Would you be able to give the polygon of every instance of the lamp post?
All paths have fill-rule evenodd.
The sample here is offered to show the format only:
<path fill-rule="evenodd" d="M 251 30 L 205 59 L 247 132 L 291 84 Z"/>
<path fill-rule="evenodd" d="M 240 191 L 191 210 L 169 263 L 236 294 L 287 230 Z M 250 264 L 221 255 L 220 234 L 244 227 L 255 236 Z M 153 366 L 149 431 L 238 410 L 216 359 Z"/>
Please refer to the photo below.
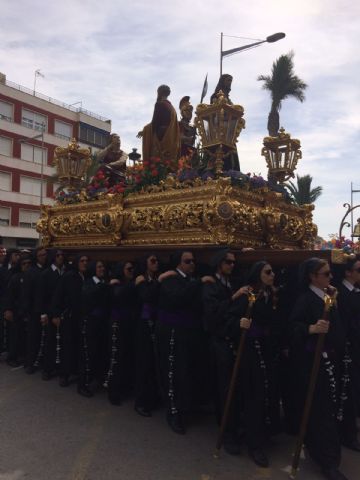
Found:
<path fill-rule="evenodd" d="M 264 40 L 260 40 L 250 44 L 228 50 L 223 51 L 223 32 L 221 32 L 221 37 L 220 60 L 220 77 L 222 74 L 222 62 L 224 57 L 227 56 L 238 53 L 238 52 L 250 49 L 260 45 L 264 43 L 273 43 L 285 37 L 285 33 L 280 32 L 273 34 L 269 36 Z"/>

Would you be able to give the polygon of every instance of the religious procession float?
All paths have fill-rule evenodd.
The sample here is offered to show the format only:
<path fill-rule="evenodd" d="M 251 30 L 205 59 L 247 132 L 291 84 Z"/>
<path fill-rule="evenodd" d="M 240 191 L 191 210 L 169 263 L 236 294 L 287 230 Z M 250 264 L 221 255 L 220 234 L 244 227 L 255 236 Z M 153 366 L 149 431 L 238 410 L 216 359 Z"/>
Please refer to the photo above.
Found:
<path fill-rule="evenodd" d="M 282 261 L 286 263 L 298 262 L 307 257 L 314 246 L 317 230 L 312 217 L 313 205 L 298 206 L 294 203 L 283 184 L 292 177 L 302 155 L 300 141 L 294 138 L 281 127 L 275 135 L 264 137 L 261 153 L 269 170 L 267 180 L 257 175 L 245 174 L 240 171 L 237 146 L 240 133 L 245 127 L 244 108 L 231 102 L 229 95 L 232 76 L 222 75 L 209 104 L 202 103 L 197 106 L 195 119 L 192 125 L 193 107 L 188 96 L 182 98 L 179 105 L 181 117 L 179 122 L 174 108 L 168 100 L 170 89 L 165 85 L 160 86 L 152 120 L 138 135 L 143 141 L 143 159 L 135 150 L 127 156 L 122 150 L 119 135 L 111 134 L 109 146 L 96 154 L 98 169 L 89 182 L 85 181 L 88 169 L 93 160 L 90 149 L 80 147 L 74 139 L 66 148 L 56 148 L 54 162 L 61 187 L 57 190 L 55 206 L 42 206 L 42 213 L 37 228 L 44 246 L 86 251 L 105 259 L 118 260 L 130 252 L 149 251 L 163 252 L 189 246 L 203 256 L 222 246 L 228 246 L 239 252 L 246 250 L 246 258 L 251 262 L 265 255 L 272 263 Z M 329 253 L 317 253 L 325 257 Z"/>

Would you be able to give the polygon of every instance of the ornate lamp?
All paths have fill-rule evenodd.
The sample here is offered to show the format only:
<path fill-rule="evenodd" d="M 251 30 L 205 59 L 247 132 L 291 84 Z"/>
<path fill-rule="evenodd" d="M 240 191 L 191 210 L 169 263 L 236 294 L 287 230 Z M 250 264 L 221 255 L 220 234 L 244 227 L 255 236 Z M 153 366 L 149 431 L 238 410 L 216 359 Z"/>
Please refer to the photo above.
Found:
<path fill-rule="evenodd" d="M 242 106 L 229 104 L 221 89 L 217 95 L 217 99 L 212 105 L 202 104 L 198 105 L 196 111 L 195 125 L 198 129 L 201 137 L 203 148 L 209 152 L 211 156 L 215 158 L 215 171 L 216 175 L 220 175 L 223 170 L 223 158 L 236 150 L 236 142 L 241 131 L 245 126 L 245 120 L 242 118 L 244 114 L 244 110 Z"/>
<path fill-rule="evenodd" d="M 134 165 L 139 161 L 142 155 L 137 152 L 137 148 L 133 148 L 131 154 L 130 152 L 128 156 L 131 161 L 132 161 Z"/>
<path fill-rule="evenodd" d="M 67 188 L 71 190 L 75 190 L 80 187 L 84 179 L 85 174 L 91 163 L 91 150 L 88 148 L 82 148 L 77 144 L 76 139 L 72 139 L 67 148 L 59 147 L 55 148 L 55 156 L 53 164 L 57 169 L 59 181 L 63 188 Z"/>
<path fill-rule="evenodd" d="M 261 155 L 265 156 L 266 161 L 269 172 L 269 178 L 273 178 L 280 183 L 283 183 L 293 176 L 294 178 L 294 172 L 296 168 L 298 160 L 302 158 L 300 140 L 291 138 L 291 135 L 285 132 L 284 128 L 280 128 L 278 136 L 274 137 L 265 137 L 263 142 L 264 146 L 262 149 Z"/>

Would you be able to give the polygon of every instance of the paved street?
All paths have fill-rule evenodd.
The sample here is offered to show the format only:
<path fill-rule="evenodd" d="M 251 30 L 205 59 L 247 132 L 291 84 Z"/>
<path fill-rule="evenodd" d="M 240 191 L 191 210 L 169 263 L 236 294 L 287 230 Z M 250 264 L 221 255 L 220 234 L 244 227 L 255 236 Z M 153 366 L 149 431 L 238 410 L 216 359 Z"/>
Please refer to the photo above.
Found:
<path fill-rule="evenodd" d="M 206 480 L 273 479 L 280 480 L 288 478 L 286 468 L 289 463 L 294 442 L 292 437 L 283 436 L 276 439 L 267 449 L 271 462 L 271 469 L 258 468 L 248 459 L 245 447 L 242 456 L 233 457 L 223 453 L 218 461 L 212 457 L 216 435 L 216 429 L 211 415 L 203 414 L 189 421 L 188 433 L 184 436 L 176 435 L 167 428 L 163 411 L 159 411 L 151 418 L 142 418 L 134 412 L 132 402 L 116 407 L 109 404 L 104 393 L 100 393 L 90 400 L 79 396 L 74 385 L 64 389 L 58 386 L 56 379 L 44 383 L 38 374 L 31 376 L 25 375 L 23 369 L 12 370 L 2 362 L 0 366 L 0 417 L 1 425 L 0 480 Z M 360 479 L 360 454 L 344 450 L 342 468 L 351 480 Z M 318 480 L 322 478 L 309 460 L 302 460 L 298 480 Z"/>

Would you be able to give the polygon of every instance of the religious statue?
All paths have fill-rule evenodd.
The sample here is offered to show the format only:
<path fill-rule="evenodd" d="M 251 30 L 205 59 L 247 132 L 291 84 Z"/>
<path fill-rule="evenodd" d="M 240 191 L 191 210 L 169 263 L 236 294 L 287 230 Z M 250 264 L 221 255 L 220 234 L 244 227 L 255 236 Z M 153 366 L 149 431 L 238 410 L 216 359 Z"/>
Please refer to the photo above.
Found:
<path fill-rule="evenodd" d="M 190 96 L 184 96 L 180 101 L 179 106 L 181 117 L 179 124 L 180 129 L 181 147 L 181 156 L 187 155 L 193 153 L 195 150 L 195 146 L 194 148 L 196 133 L 196 128 L 190 124 L 192 117 L 193 111 L 193 107 L 190 102 Z"/>
<path fill-rule="evenodd" d="M 170 88 L 166 85 L 161 85 L 157 90 L 157 100 L 155 104 L 153 116 L 151 123 L 147 124 L 137 136 L 143 140 L 143 160 L 147 160 L 153 157 L 158 157 L 163 161 L 170 161 L 173 169 L 176 170 L 177 160 L 179 156 L 180 148 L 180 131 L 176 111 L 168 99 L 170 92 Z"/>
<path fill-rule="evenodd" d="M 121 142 L 120 138 L 118 134 L 114 133 L 110 135 L 110 141 L 109 145 L 102 150 L 97 153 L 96 156 L 98 163 L 101 165 L 98 171 L 103 171 L 109 182 L 110 186 L 114 185 L 125 179 L 126 162 L 128 158 L 128 156 L 125 152 L 121 150 Z"/>
<path fill-rule="evenodd" d="M 357 219 L 357 224 L 355 225 L 354 230 L 352 236 L 353 237 L 358 237 L 360 240 L 360 218 Z"/>
<path fill-rule="evenodd" d="M 227 74 L 221 74 L 220 78 L 213 94 L 211 95 L 210 102 L 212 104 L 216 101 L 217 97 L 217 94 L 221 91 L 222 91 L 226 99 L 228 104 L 232 105 L 233 104 L 229 97 L 229 95 L 231 90 L 231 86 L 233 78 L 231 75 Z"/>

